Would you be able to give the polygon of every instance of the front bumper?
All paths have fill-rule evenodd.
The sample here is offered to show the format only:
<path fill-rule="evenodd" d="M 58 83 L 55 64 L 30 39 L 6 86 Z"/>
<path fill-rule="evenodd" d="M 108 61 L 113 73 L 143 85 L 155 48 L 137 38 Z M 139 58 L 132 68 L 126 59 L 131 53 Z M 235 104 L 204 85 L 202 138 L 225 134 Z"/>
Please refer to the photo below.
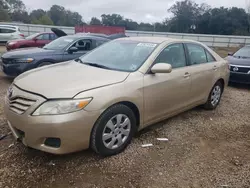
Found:
<path fill-rule="evenodd" d="M 10 128 L 12 132 L 16 139 L 20 139 L 23 143 L 23 144 L 32 148 L 36 149 L 50 153 L 57 154 L 64 154 L 78 151 L 83 150 L 89 148 L 90 138 L 92 128 L 100 113 L 96 111 L 94 112 L 89 112 L 82 110 L 77 112 L 61 115 L 34 116 L 31 116 L 32 112 L 43 102 L 46 100 L 41 97 L 35 96 L 38 102 L 21 115 L 17 113 L 10 109 L 8 102 L 5 102 L 4 108 L 7 121 Z M 53 147 L 46 144 L 46 140 L 55 138 L 60 139 L 60 143 L 59 147 Z M 31 95 L 34 99 L 34 94 L 28 94 L 30 98 Z M 20 90 L 16 91 L 20 93 Z"/>
<path fill-rule="evenodd" d="M 32 68 L 32 65 L 27 63 L 11 64 L 3 64 L 1 60 L 0 62 L 0 70 L 4 73 L 9 76 L 17 76 L 26 71 L 30 69 L 31 66 Z"/>
<path fill-rule="evenodd" d="M 9 51 L 15 49 L 16 49 L 15 45 L 9 45 L 7 42 L 6 44 L 6 50 Z"/>
<path fill-rule="evenodd" d="M 240 83 L 246 84 L 250 84 L 250 74 L 244 73 L 234 72 L 230 72 L 230 77 L 229 81 L 231 82 Z"/>

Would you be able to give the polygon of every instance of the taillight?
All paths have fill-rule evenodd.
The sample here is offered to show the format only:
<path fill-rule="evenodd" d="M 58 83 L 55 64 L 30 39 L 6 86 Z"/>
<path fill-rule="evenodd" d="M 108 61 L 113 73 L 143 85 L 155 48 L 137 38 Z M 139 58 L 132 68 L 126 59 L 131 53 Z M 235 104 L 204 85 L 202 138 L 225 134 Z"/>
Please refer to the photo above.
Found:
<path fill-rule="evenodd" d="M 20 36 L 24 38 L 25 37 L 24 34 L 19 34 Z"/>

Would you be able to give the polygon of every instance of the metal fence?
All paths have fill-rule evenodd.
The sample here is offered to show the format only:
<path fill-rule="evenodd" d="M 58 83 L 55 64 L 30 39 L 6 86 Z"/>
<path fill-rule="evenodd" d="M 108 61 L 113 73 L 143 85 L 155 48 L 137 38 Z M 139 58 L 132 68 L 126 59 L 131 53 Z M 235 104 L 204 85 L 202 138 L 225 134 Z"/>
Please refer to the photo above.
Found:
<path fill-rule="evenodd" d="M 182 39 L 187 39 L 194 40 L 202 42 L 211 47 L 237 47 L 245 45 L 250 45 L 250 37 L 248 36 L 242 36 L 220 35 L 216 35 L 194 34 L 178 33 L 156 32 L 134 31 L 132 31 L 126 30 L 126 34 L 129 36 L 149 36 L 166 37 Z M 14 25 L 19 26 L 20 29 L 22 33 L 26 36 L 28 36 L 34 33 L 43 32 L 49 32 L 52 27 L 61 29 L 62 30 L 68 34 L 74 34 L 75 32 L 74 27 L 55 26 L 41 25 L 26 24 L 16 23 L 0 22 L 0 25 Z"/>

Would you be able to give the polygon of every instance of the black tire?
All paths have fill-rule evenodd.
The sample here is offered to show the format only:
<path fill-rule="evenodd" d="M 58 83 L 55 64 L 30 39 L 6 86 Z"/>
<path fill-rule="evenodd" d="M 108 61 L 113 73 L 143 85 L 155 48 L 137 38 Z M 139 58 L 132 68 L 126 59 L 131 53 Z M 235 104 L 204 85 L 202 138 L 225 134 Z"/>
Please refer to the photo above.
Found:
<path fill-rule="evenodd" d="M 37 67 L 41 67 L 53 64 L 49 62 L 44 62 L 40 63 Z"/>
<path fill-rule="evenodd" d="M 136 119 L 135 115 L 132 110 L 128 107 L 122 104 L 117 104 L 107 109 L 99 118 L 96 122 L 92 130 L 90 144 L 91 148 L 97 153 L 102 156 L 109 156 L 117 154 L 123 151 L 130 143 L 137 129 L 136 128 Z M 129 118 L 130 122 L 130 131 L 128 136 L 126 140 L 121 146 L 114 149 L 111 149 L 105 146 L 105 145 L 102 138 L 103 134 L 103 132 L 109 120 L 110 120 L 115 116 L 119 114 L 123 114 L 125 115 Z"/>
<path fill-rule="evenodd" d="M 223 91 L 224 87 L 223 89 L 223 85 L 219 80 L 218 83 L 217 81 L 211 90 L 208 98 L 206 103 L 204 104 L 204 108 L 208 110 L 212 110 L 216 109 L 220 102 Z M 213 92 L 215 88 L 219 88 L 218 87 L 220 88 L 220 96 L 218 100 L 218 102 L 214 103 L 213 104 L 212 98 Z"/>

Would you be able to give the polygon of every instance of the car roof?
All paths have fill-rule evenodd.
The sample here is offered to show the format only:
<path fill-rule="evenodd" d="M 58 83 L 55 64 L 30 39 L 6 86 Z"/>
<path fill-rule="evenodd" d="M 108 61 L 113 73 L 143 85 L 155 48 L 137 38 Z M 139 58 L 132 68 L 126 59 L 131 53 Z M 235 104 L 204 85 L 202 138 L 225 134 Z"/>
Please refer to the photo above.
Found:
<path fill-rule="evenodd" d="M 172 42 L 192 42 L 199 43 L 199 42 L 192 40 L 183 39 L 179 39 L 164 37 L 155 37 L 151 36 L 153 37 L 130 37 L 115 39 L 118 40 L 126 40 L 135 41 L 142 42 L 157 43 L 159 44 L 165 42 L 171 43 Z"/>
<path fill-rule="evenodd" d="M 111 40 L 104 37 L 100 37 L 91 35 L 83 35 L 76 34 L 72 35 L 62 36 L 65 38 L 71 38 L 75 40 L 80 39 L 89 39 L 104 40 L 108 41 Z"/>
<path fill-rule="evenodd" d="M 95 36 L 108 37 L 108 35 L 100 33 L 77 33 L 74 35 L 90 35 Z"/>
<path fill-rule="evenodd" d="M 19 27 L 18 26 L 8 25 L 0 25 L 0 27 L 10 28 L 14 29 L 18 29 Z"/>

